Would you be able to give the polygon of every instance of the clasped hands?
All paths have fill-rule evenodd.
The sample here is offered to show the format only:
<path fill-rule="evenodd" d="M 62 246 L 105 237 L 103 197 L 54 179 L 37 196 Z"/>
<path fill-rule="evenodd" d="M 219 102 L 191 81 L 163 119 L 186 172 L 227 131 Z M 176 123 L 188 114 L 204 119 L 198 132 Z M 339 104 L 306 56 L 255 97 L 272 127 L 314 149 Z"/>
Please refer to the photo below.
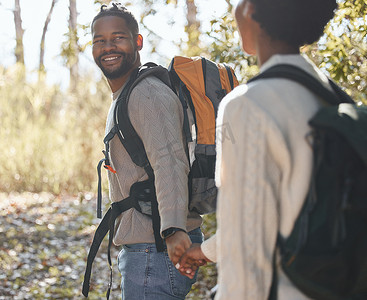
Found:
<path fill-rule="evenodd" d="M 181 231 L 177 231 L 175 234 L 169 237 L 165 240 L 166 242 L 168 255 L 172 262 L 181 274 L 191 279 L 195 276 L 196 270 L 200 267 L 211 261 L 207 258 L 206 258 L 201 249 L 200 244 L 192 244 L 190 239 L 186 232 Z"/>

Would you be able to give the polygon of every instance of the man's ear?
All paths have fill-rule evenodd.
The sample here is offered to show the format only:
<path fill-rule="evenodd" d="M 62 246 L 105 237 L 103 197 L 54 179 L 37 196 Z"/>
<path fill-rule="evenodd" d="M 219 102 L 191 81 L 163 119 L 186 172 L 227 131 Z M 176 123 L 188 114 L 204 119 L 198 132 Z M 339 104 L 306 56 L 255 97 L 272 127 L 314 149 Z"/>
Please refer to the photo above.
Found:
<path fill-rule="evenodd" d="M 139 33 L 136 37 L 136 43 L 138 52 L 139 51 L 143 48 L 143 36 L 140 34 Z"/>

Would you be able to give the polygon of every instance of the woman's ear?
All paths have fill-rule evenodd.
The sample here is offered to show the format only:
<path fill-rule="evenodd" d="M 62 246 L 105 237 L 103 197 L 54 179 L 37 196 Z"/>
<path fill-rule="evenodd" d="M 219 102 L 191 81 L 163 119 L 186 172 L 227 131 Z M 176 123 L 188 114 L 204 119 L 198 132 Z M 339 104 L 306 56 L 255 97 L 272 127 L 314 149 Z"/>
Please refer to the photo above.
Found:
<path fill-rule="evenodd" d="M 255 7 L 253 3 L 251 1 L 247 1 L 245 4 L 243 11 L 243 15 L 244 17 L 248 17 L 252 19 L 252 15 L 253 15 L 255 11 Z"/>
<path fill-rule="evenodd" d="M 138 34 L 136 38 L 136 40 L 137 50 L 140 51 L 143 47 L 143 36 L 140 34 Z"/>
<path fill-rule="evenodd" d="M 256 55 L 257 44 L 257 40 L 259 33 L 259 24 L 253 19 L 253 15 L 255 12 L 255 5 L 251 1 L 247 0 L 241 0 L 237 6 L 235 12 L 235 16 L 237 23 L 238 31 L 239 31 L 242 43 L 242 47 L 245 52 L 250 55 Z"/>

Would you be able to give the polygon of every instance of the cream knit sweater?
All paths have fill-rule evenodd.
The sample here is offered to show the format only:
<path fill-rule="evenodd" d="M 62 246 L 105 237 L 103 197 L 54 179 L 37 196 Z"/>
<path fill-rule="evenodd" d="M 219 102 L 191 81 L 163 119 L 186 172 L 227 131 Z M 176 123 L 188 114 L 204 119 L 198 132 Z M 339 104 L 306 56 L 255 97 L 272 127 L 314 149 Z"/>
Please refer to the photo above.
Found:
<path fill-rule="evenodd" d="M 140 82 L 132 91 L 128 106 L 128 110 L 131 122 L 144 144 L 147 155 L 155 174 L 155 183 L 161 221 L 161 231 L 171 227 L 177 227 L 189 231 L 201 226 L 201 217 L 197 214 L 188 212 L 188 179 L 189 165 L 184 146 L 183 127 L 183 115 L 182 106 L 177 97 L 171 90 L 158 79 L 154 77 L 148 77 Z M 148 179 L 144 169 L 137 166 L 133 163 L 119 139 L 117 135 L 110 141 L 110 151 L 111 165 L 117 171 L 116 175 L 108 171 L 110 200 L 114 202 L 119 201 L 128 197 L 130 188 L 133 183 Z M 117 220 L 114 241 L 115 245 L 138 243 L 154 243 L 154 239 L 151 218 L 140 213 L 134 209 L 130 209 L 122 214 Z M 113 94 L 113 100 L 108 115 L 106 125 L 106 135 L 113 126 L 113 113 L 117 98 L 123 87 Z"/>
<path fill-rule="evenodd" d="M 203 243 L 202 248 L 205 255 L 218 263 L 218 278 L 219 288 L 216 300 L 264 300 L 268 299 L 272 278 L 272 258 L 278 231 L 284 237 L 289 236 L 295 220 L 300 210 L 308 190 L 312 163 L 312 151 L 306 139 L 310 129 L 308 122 L 320 106 L 313 94 L 299 84 L 285 79 L 267 79 L 240 86 L 228 95 L 223 101 L 218 114 L 218 122 L 222 130 L 218 137 L 217 146 L 218 155 L 216 180 L 219 187 L 219 195 L 217 215 L 218 230 L 215 236 Z M 275 55 L 261 67 L 261 71 L 280 63 L 297 65 L 319 79 L 327 86 L 327 78 L 306 59 L 299 55 Z M 278 267 L 278 299 L 298 300 L 307 298 L 296 289 Z"/>

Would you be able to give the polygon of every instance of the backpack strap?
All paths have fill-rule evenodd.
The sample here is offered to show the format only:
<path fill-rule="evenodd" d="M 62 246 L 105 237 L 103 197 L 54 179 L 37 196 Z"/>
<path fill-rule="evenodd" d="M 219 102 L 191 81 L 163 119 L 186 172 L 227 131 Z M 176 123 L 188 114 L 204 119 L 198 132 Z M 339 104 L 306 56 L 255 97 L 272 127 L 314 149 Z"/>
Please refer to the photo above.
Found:
<path fill-rule="evenodd" d="M 228 76 L 230 82 L 231 90 L 235 89 L 234 88 L 234 84 L 233 75 L 230 68 L 227 64 L 222 64 L 225 66 Z"/>
<path fill-rule="evenodd" d="M 184 118 L 183 123 L 183 129 L 185 136 L 187 144 L 188 143 L 193 141 L 191 133 L 188 115 L 188 106 L 189 104 L 192 111 L 193 117 L 195 120 L 195 113 L 191 98 L 190 93 L 187 88 L 178 75 L 175 70 L 174 66 L 175 58 L 173 58 L 168 68 L 168 71 L 170 78 L 171 83 L 173 90 L 178 97 L 180 101 L 183 108 L 183 114 Z M 196 127 L 196 119 L 194 123 Z"/>
<path fill-rule="evenodd" d="M 154 181 L 154 172 L 151 166 L 146 153 L 143 142 L 132 125 L 128 112 L 128 104 L 131 93 L 135 86 L 144 79 L 150 76 L 155 76 L 168 86 L 170 86 L 170 80 L 167 69 L 164 68 L 153 63 L 147 63 L 132 73 L 131 77 L 127 85 L 121 93 L 117 101 L 114 112 L 114 126 L 104 140 L 107 154 L 105 160 L 105 162 L 108 158 L 108 146 L 109 142 L 114 136 L 116 134 L 132 160 L 137 166 L 144 168 L 150 180 Z M 155 196 L 151 203 L 153 228 L 156 246 L 158 252 L 164 252 L 164 244 L 160 234 L 160 219 L 157 200 Z"/>
<path fill-rule="evenodd" d="M 131 93 L 135 86 L 144 79 L 150 76 L 154 76 L 158 78 L 167 85 L 170 86 L 170 81 L 168 73 L 166 69 L 153 63 L 147 63 L 141 67 L 132 79 L 130 85 L 126 87 L 119 97 L 116 104 L 114 114 L 114 122 L 117 127 L 117 135 L 134 163 L 138 166 L 143 167 L 151 179 L 154 175 L 145 151 L 144 144 L 131 123 L 128 112 L 128 104 Z"/>
<path fill-rule="evenodd" d="M 205 95 L 208 97 L 215 107 L 218 107 L 220 102 L 226 94 L 226 90 L 222 87 L 221 82 L 220 75 L 217 64 L 201 56 L 202 69 L 205 88 Z M 206 76 L 208 72 L 211 76 Z M 217 113 L 215 109 L 215 118 Z"/>
<path fill-rule="evenodd" d="M 117 134 L 120 140 L 134 163 L 138 166 L 144 168 L 150 178 L 153 178 L 154 174 L 147 157 L 143 143 L 131 123 L 128 112 L 128 103 L 131 92 L 138 83 L 149 76 L 154 76 L 158 78 L 167 85 L 170 86 L 170 79 L 167 70 L 161 66 L 159 66 L 151 62 L 143 65 L 132 73 L 129 81 L 119 96 L 114 111 L 114 126 L 104 139 L 104 143 L 106 148 L 104 161 L 107 169 L 111 170 L 113 168 L 109 167 L 109 160 L 108 156 L 109 150 L 109 143 L 116 134 Z"/>
<path fill-rule="evenodd" d="M 104 158 L 100 160 L 97 166 L 98 181 L 97 196 L 97 218 L 102 218 L 102 185 L 101 168 L 102 166 L 113 173 L 117 173 L 110 164 L 109 155 L 109 148 L 110 150 L 109 143 L 119 131 L 114 119 L 114 125 L 107 135 L 105 137 L 103 141 L 105 145 L 105 150 L 103 150 Z M 135 80 L 137 76 L 138 70 L 134 70 L 132 73 L 128 82 L 123 90 L 120 95 L 122 94 L 126 94 L 132 84 Z"/>
<path fill-rule="evenodd" d="M 135 86 L 144 79 L 150 76 L 155 76 L 168 86 L 171 86 L 167 69 L 164 68 L 153 63 L 148 63 L 140 67 L 131 85 L 120 94 L 115 107 L 114 116 L 114 122 L 117 127 L 117 134 L 121 142 L 134 163 L 138 166 L 144 168 L 150 180 L 154 181 L 154 173 L 147 156 L 143 142 L 132 125 L 128 112 L 128 104 L 131 93 Z M 164 250 L 164 244 L 160 234 L 160 218 L 157 200 L 155 196 L 151 203 L 152 215 L 153 229 L 157 251 L 162 253 Z"/>
<path fill-rule="evenodd" d="M 131 123 L 128 112 L 128 103 L 130 95 L 134 87 L 141 81 L 149 76 L 154 76 L 158 78 L 167 85 L 170 86 L 170 80 L 167 69 L 164 68 L 153 63 L 148 63 L 133 71 L 127 84 L 119 96 L 116 103 L 113 116 L 114 125 L 108 134 L 104 138 L 105 149 L 103 152 L 105 157 L 99 162 L 97 167 L 98 177 L 97 215 L 98 218 L 102 218 L 102 202 L 101 167 L 103 163 L 105 168 L 114 173 L 117 173 L 110 164 L 109 157 L 109 144 L 116 134 L 117 135 L 133 162 L 138 166 L 144 168 L 148 176 L 150 181 L 154 182 L 154 172 L 147 157 L 143 143 Z M 157 200 L 155 196 L 151 202 L 153 229 L 157 251 L 162 252 L 164 251 L 164 244 L 160 234 L 160 219 Z"/>
<path fill-rule="evenodd" d="M 293 65 L 287 64 L 278 64 L 266 70 L 248 81 L 248 83 L 261 79 L 278 78 L 283 78 L 291 80 L 301 84 L 319 96 L 322 100 L 326 101 L 329 105 L 336 105 L 340 103 L 354 103 L 351 97 L 342 90 L 335 82 L 328 78 L 329 83 L 333 90 L 331 91 L 322 85 L 322 83 L 310 74 L 298 67 Z"/>
<path fill-rule="evenodd" d="M 110 268 L 110 280 L 107 292 L 107 300 L 109 297 L 112 285 L 112 272 L 111 247 L 113 239 L 115 220 L 120 214 L 132 208 L 134 208 L 140 211 L 139 201 L 151 201 L 155 198 L 154 181 L 148 180 L 147 181 L 139 182 L 133 184 L 130 189 L 129 197 L 118 202 L 114 202 L 105 214 L 96 231 L 88 254 L 87 263 L 83 283 L 82 294 L 86 297 L 88 297 L 90 286 L 90 280 L 92 268 L 92 265 L 97 254 L 99 248 L 107 233 L 109 233 L 108 250 L 108 261 Z"/>

